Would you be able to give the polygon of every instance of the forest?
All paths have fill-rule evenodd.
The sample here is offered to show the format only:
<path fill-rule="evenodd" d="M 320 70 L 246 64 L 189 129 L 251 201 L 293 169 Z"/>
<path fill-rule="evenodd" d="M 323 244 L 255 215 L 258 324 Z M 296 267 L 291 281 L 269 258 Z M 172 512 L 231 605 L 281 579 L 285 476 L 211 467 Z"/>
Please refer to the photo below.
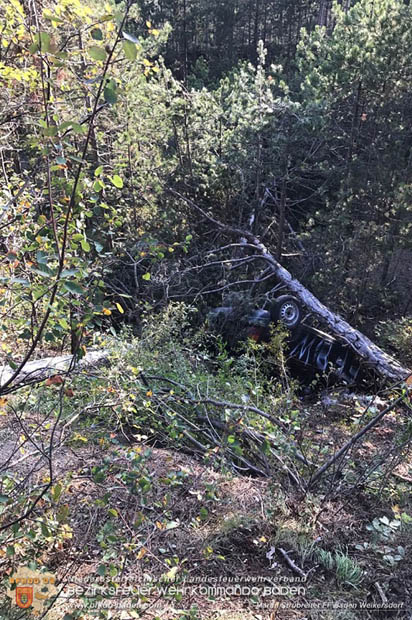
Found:
<path fill-rule="evenodd" d="M 412 618 L 412 11 L 409 0 L 0 0 L 0 597 L 0 620 L 146 619 L 151 620 L 383 620 Z"/>

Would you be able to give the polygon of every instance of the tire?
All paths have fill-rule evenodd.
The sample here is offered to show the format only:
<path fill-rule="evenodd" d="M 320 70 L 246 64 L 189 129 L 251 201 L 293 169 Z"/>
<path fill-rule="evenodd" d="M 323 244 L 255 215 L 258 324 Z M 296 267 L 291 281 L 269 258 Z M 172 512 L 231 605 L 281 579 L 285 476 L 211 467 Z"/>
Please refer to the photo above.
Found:
<path fill-rule="evenodd" d="M 271 310 L 271 318 L 273 322 L 281 322 L 289 329 L 295 328 L 301 322 L 302 316 L 302 310 L 299 301 L 294 297 L 290 295 L 283 295 L 274 300 Z"/>

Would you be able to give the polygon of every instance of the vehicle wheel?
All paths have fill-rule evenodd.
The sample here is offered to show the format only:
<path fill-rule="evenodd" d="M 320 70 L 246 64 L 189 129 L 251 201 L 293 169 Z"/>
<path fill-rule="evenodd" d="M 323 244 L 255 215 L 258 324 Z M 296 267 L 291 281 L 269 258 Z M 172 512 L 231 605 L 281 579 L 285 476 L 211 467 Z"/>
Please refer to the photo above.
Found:
<path fill-rule="evenodd" d="M 300 323 L 302 316 L 301 306 L 298 300 L 294 297 L 290 295 L 283 295 L 274 300 L 271 310 L 271 317 L 273 322 L 280 321 L 288 328 L 294 328 Z"/>

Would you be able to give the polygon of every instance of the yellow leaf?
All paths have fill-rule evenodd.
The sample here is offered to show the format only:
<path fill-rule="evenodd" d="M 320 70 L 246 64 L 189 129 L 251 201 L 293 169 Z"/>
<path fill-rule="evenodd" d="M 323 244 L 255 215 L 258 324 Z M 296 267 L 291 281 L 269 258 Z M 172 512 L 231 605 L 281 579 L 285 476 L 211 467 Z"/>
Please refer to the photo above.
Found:
<path fill-rule="evenodd" d="M 64 539 L 71 539 L 73 536 L 73 531 L 71 527 L 69 525 L 65 524 L 62 527 L 63 532 L 62 533 Z"/>
<path fill-rule="evenodd" d="M 145 555 L 147 553 L 147 549 L 143 547 L 142 547 L 139 552 L 137 556 L 137 560 L 141 560 Z"/>
<path fill-rule="evenodd" d="M 18 0 L 10 0 L 10 2 L 21 16 L 24 16 L 24 11 L 22 6 Z"/>
<path fill-rule="evenodd" d="M 146 21 L 146 26 L 149 28 L 151 28 L 152 25 L 150 21 Z"/>
<path fill-rule="evenodd" d="M 160 31 L 157 29 L 152 29 L 151 32 L 152 35 L 156 37 L 160 34 Z"/>
<path fill-rule="evenodd" d="M 103 314 L 109 316 L 107 315 L 111 315 L 111 313 L 112 313 L 110 309 L 106 308 L 103 308 Z"/>
<path fill-rule="evenodd" d="M 88 439 L 84 436 L 77 432 L 75 432 L 73 436 L 73 440 L 77 441 L 81 441 L 85 443 L 89 442 L 88 441 Z"/>
<path fill-rule="evenodd" d="M 165 578 L 165 579 L 169 581 L 173 581 L 175 579 L 177 571 L 178 571 L 178 566 L 174 566 L 166 573 Z"/>
<path fill-rule="evenodd" d="M 396 516 L 400 515 L 401 511 L 399 505 L 393 505 L 392 508 L 392 510 L 395 515 Z"/>
<path fill-rule="evenodd" d="M 116 306 L 119 312 L 122 314 L 124 313 L 124 309 L 123 308 L 120 304 L 116 302 Z"/>
<path fill-rule="evenodd" d="M 160 530 L 161 530 L 165 528 L 165 525 L 159 521 L 156 521 L 156 527 Z"/>
<path fill-rule="evenodd" d="M 150 389 L 148 392 L 147 390 L 146 396 L 149 397 L 149 398 L 153 396 L 153 393 Z"/>

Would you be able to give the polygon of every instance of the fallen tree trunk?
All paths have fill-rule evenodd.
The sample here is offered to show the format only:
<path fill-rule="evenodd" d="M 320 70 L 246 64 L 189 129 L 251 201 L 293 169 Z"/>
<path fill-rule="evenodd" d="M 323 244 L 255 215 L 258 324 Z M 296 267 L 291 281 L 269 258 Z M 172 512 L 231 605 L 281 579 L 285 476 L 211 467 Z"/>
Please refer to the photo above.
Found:
<path fill-rule="evenodd" d="M 320 318 L 326 323 L 333 334 L 347 343 L 367 364 L 372 369 L 383 379 L 391 381 L 402 381 L 412 374 L 412 370 L 404 367 L 370 340 L 369 338 L 353 327 L 339 315 L 331 311 L 316 297 L 296 279 L 292 276 L 290 272 L 280 264 L 273 255 L 257 237 L 250 232 L 223 224 L 210 216 L 201 208 L 192 201 L 174 190 L 168 190 L 175 196 L 183 200 L 224 232 L 236 237 L 243 239 L 246 247 L 252 246 L 267 262 L 269 267 L 274 274 L 290 291 L 294 293 L 305 306 L 315 315 Z"/>
<path fill-rule="evenodd" d="M 6 394 L 11 393 L 24 386 L 39 383 L 55 375 L 66 375 L 71 372 L 74 368 L 82 369 L 98 365 L 106 361 L 109 356 L 109 351 L 93 351 L 89 352 L 80 360 L 75 363 L 74 355 L 67 355 L 44 358 L 27 362 L 23 368 L 11 384 L 3 388 L 16 373 L 10 366 L 6 365 L 0 367 L 0 394 Z"/>

